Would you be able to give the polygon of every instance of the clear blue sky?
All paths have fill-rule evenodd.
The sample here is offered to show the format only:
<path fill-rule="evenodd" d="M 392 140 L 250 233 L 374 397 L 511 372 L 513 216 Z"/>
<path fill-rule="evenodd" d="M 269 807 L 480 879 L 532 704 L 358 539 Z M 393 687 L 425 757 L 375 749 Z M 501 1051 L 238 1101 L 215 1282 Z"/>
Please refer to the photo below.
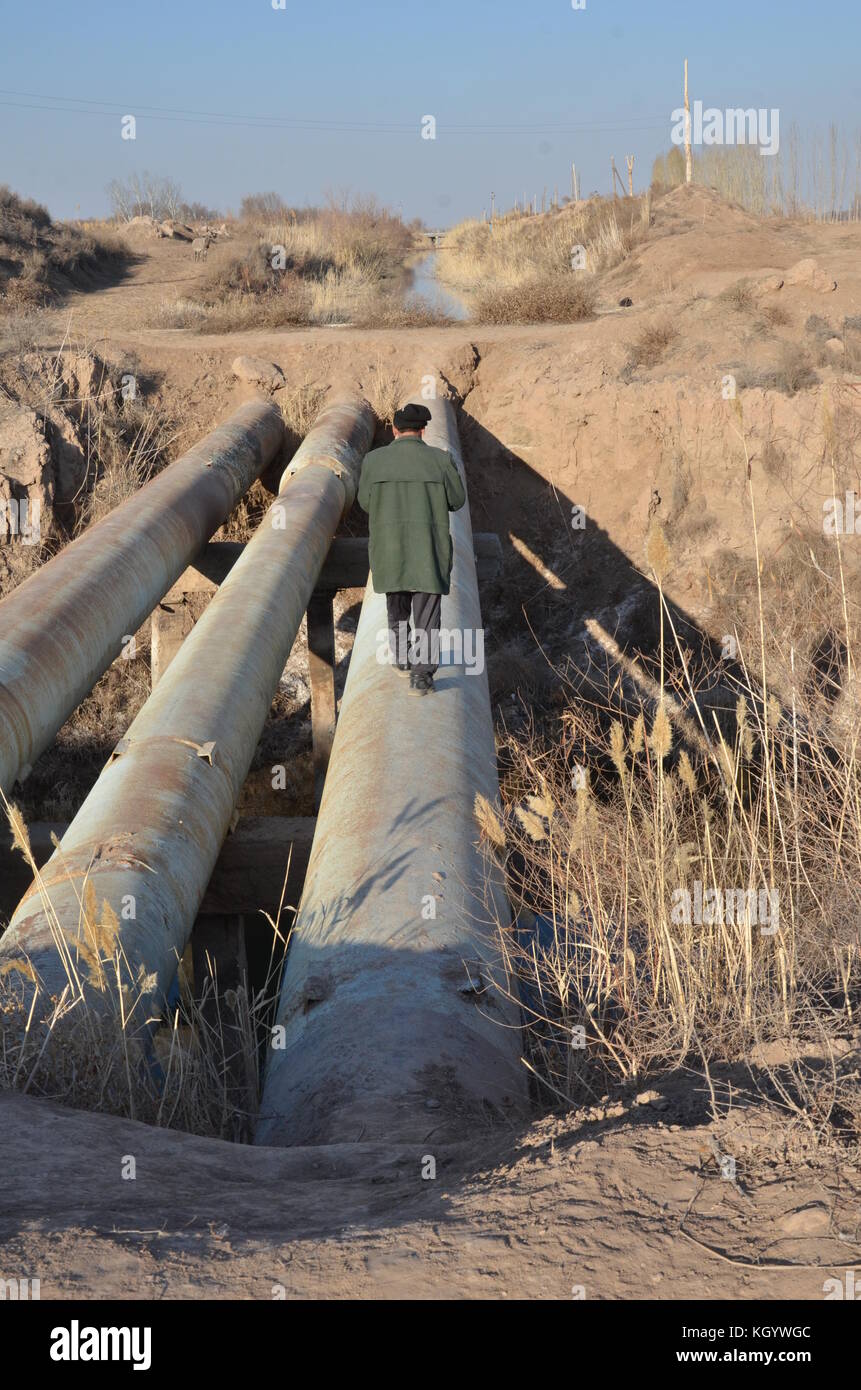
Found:
<path fill-rule="evenodd" d="M 625 154 L 635 154 L 635 182 L 646 183 L 654 154 L 669 147 L 670 110 L 680 103 L 682 59 L 689 57 L 692 94 L 711 106 L 779 107 L 782 134 L 794 118 L 807 131 L 836 119 L 849 129 L 861 123 L 861 2 L 855 0 L 589 0 L 579 12 L 566 0 L 287 0 L 283 11 L 260 0 L 0 0 L 0 181 L 46 203 L 56 217 L 98 215 L 107 212 L 106 183 L 137 168 L 175 177 L 188 199 L 234 209 L 244 193 L 273 188 L 293 203 L 319 202 L 328 190 L 376 193 L 384 202 L 436 226 L 481 213 L 493 188 L 500 206 L 555 185 L 568 192 L 572 158 L 581 170 L 581 191 L 608 191 L 610 154 L 623 171 Z M 420 139 L 420 119 L 430 113 L 438 120 L 436 141 Z M 137 116 L 137 140 L 119 138 L 123 113 Z M 278 117 L 280 128 L 254 128 L 253 118 Z"/>

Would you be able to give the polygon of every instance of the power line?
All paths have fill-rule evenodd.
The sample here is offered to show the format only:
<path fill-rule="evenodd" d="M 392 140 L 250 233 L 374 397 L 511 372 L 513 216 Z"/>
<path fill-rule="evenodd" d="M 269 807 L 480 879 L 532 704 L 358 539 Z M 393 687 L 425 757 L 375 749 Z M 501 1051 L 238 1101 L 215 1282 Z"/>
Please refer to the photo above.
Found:
<path fill-rule="evenodd" d="M 416 121 L 405 123 L 365 122 L 299 117 L 260 116 L 236 113 L 210 112 L 133 103 L 122 104 L 90 98 L 67 97 L 0 89 L 2 97 L 27 97 L 38 103 L 0 100 L 0 107 L 31 110 L 63 114 L 79 114 L 101 116 L 121 116 L 146 112 L 149 119 L 189 124 L 222 125 L 231 128 L 274 129 L 326 133 L 415 134 L 419 127 Z M 559 125 L 548 122 L 533 125 L 506 123 L 437 123 L 437 130 L 450 135 L 562 135 L 594 131 L 619 132 L 665 128 L 668 122 L 639 117 L 630 122 L 598 121 Z M 60 101 L 76 105 L 40 104 Z"/>

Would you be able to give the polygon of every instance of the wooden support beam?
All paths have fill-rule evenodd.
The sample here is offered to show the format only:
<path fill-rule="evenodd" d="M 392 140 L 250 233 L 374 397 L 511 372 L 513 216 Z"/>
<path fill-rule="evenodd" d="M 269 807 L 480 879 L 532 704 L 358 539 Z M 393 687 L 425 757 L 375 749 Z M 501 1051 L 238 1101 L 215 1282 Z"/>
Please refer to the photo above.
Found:
<path fill-rule="evenodd" d="M 152 616 L 151 645 L 151 682 L 153 689 L 181 647 L 182 643 L 193 627 L 193 621 L 189 607 L 184 597 L 164 601 L 157 605 Z"/>
<path fill-rule="evenodd" d="M 332 595 L 316 591 L 312 597 L 307 612 L 308 651 L 311 695 L 310 699 L 311 711 L 314 781 L 314 805 L 316 812 L 319 808 L 334 737 L 336 720 L 334 619 Z"/>
<path fill-rule="evenodd" d="M 212 594 L 224 580 L 243 550 L 243 544 L 236 542 L 210 542 L 201 554 L 179 579 L 162 602 L 167 605 L 179 602 L 185 594 L 198 592 Z M 343 537 L 333 541 L 317 585 L 317 592 L 333 594 L 349 588 L 362 588 L 366 585 L 369 571 L 367 538 Z M 496 533 L 475 533 L 473 540 L 479 583 L 494 578 L 502 565 L 502 546 Z"/>
<path fill-rule="evenodd" d="M 276 917 L 289 860 L 285 904 L 295 906 L 300 898 L 316 821 L 311 817 L 250 817 L 240 819 L 234 832 L 226 838 L 201 907 L 202 915 L 236 913 L 245 917 L 245 930 L 271 936 L 271 928 L 260 912 L 265 911 Z M 19 852 L 12 850 L 11 835 L 5 832 L 0 838 L 0 915 L 9 917 L 32 881 L 29 867 Z M 52 833 L 60 840 L 68 827 L 65 823 L 36 823 L 28 827 L 32 849 L 38 867 L 43 867 L 53 852 Z"/>

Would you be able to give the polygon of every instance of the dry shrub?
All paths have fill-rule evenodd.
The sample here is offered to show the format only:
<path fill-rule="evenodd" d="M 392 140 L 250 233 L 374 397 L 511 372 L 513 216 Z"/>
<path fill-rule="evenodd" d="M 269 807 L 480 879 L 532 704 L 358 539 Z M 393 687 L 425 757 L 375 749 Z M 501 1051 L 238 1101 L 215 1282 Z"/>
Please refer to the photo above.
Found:
<path fill-rule="evenodd" d="M 585 279 L 581 272 L 568 271 L 567 276 L 538 278 L 523 281 L 516 285 L 507 287 L 485 286 L 477 292 L 474 302 L 474 317 L 478 322 L 491 324 L 552 322 L 559 323 L 577 322 L 593 316 L 596 299 L 596 289 L 591 277 Z"/>
<path fill-rule="evenodd" d="M 781 347 L 777 366 L 768 383 L 788 395 L 793 395 L 804 388 L 816 385 L 818 380 L 809 356 L 804 347 L 796 343 L 784 343 Z"/>
<path fill-rule="evenodd" d="M 742 279 L 725 289 L 718 297 L 721 302 L 737 312 L 747 312 L 755 307 L 755 302 L 752 284 L 749 279 Z"/>
<path fill-rule="evenodd" d="M 408 297 L 404 301 L 394 294 L 381 294 L 376 297 L 371 304 L 356 313 L 352 321 L 355 326 L 367 328 L 422 328 L 448 326 L 456 321 L 443 311 L 425 303 L 419 297 Z"/>
<path fill-rule="evenodd" d="M 823 316 L 816 314 L 810 314 L 805 322 L 805 332 L 813 336 L 814 338 L 823 343 L 830 338 L 835 336 L 836 331 L 828 321 Z"/>
<path fill-rule="evenodd" d="M 626 369 L 631 370 L 641 367 L 649 368 L 658 364 L 669 346 L 678 336 L 678 328 L 669 320 L 660 320 L 645 326 L 631 347 Z"/>
<path fill-rule="evenodd" d="M 791 316 L 786 308 L 780 304 L 765 305 L 761 310 L 760 317 L 762 323 L 767 330 L 788 326 L 791 321 Z"/>

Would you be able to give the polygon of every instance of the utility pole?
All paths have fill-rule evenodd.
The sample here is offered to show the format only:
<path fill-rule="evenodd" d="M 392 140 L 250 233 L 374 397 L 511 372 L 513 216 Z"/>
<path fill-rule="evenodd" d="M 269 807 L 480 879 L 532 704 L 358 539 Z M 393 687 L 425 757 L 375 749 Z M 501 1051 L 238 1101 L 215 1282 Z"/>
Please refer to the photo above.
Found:
<path fill-rule="evenodd" d="M 684 98 L 685 120 L 685 145 L 686 167 L 686 183 L 690 184 L 692 180 L 692 160 L 690 107 L 688 87 L 688 61 L 685 57 L 684 64 Z"/>
<path fill-rule="evenodd" d="M 634 195 L 633 184 L 633 176 L 634 160 L 636 158 L 632 155 L 626 155 L 626 163 L 628 175 L 628 183 L 629 195 L 632 199 Z"/>
<path fill-rule="evenodd" d="M 557 211 L 559 206 L 558 191 L 558 184 L 554 188 L 554 199 L 553 206 Z"/>
<path fill-rule="evenodd" d="M 547 191 L 545 186 L 542 193 L 542 200 L 541 209 L 543 215 L 546 210 L 546 193 Z"/>
<path fill-rule="evenodd" d="M 490 197 L 490 230 L 493 231 L 494 221 L 494 206 L 495 194 L 492 190 Z"/>
<path fill-rule="evenodd" d="M 576 164 L 572 162 L 572 198 L 575 202 L 579 200 L 579 190 L 576 169 Z"/>

